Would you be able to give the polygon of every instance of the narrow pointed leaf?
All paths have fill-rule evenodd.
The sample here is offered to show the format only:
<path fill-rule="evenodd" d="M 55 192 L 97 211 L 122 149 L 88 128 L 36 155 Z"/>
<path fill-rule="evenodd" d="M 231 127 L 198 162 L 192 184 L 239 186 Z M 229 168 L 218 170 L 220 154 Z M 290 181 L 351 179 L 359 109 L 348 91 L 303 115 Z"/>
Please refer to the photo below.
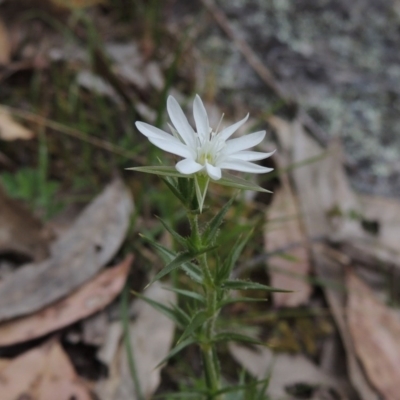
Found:
<path fill-rule="evenodd" d="M 139 298 L 143 300 L 156 309 L 162 313 L 173 321 L 179 326 L 182 327 L 182 321 L 180 317 L 176 312 L 175 310 L 165 305 L 147 297 L 142 295 L 141 294 L 134 291 L 131 292 L 136 295 Z"/>
<path fill-rule="evenodd" d="M 205 297 L 200 294 L 192 291 L 174 288 L 172 287 L 164 287 L 165 290 L 168 290 L 184 296 L 192 298 L 202 303 L 205 303 Z"/>
<path fill-rule="evenodd" d="M 181 322 L 182 325 L 185 326 L 189 323 L 191 319 L 189 315 L 180 307 L 177 305 L 172 305 L 172 308 L 175 313 L 177 317 Z"/>
<path fill-rule="evenodd" d="M 187 338 L 187 339 L 178 344 L 174 347 L 172 348 L 168 354 L 155 368 L 157 368 L 163 364 L 171 358 L 177 354 L 182 350 L 189 345 L 190 345 L 196 342 L 195 341 L 194 338 Z"/>
<path fill-rule="evenodd" d="M 212 219 L 208 225 L 204 233 L 203 240 L 204 238 L 204 243 L 212 243 L 214 240 L 217 234 L 218 230 L 221 225 L 226 214 L 229 208 L 232 205 L 234 198 L 233 196 Z"/>
<path fill-rule="evenodd" d="M 169 232 L 178 243 L 185 247 L 187 247 L 187 242 L 185 238 L 183 237 L 177 232 L 165 221 L 162 218 L 158 217 L 159 220 L 167 231 Z"/>
<path fill-rule="evenodd" d="M 242 342 L 251 343 L 257 345 L 265 345 L 264 343 L 259 340 L 249 336 L 232 332 L 224 332 L 218 334 L 213 337 L 213 342 L 219 342 L 223 341 L 224 342 L 231 341 Z"/>
<path fill-rule="evenodd" d="M 245 190 L 249 190 L 261 192 L 271 193 L 273 193 L 261 187 L 254 183 L 230 174 L 224 171 L 223 174 L 222 178 L 217 183 L 226 186 Z"/>
<path fill-rule="evenodd" d="M 253 233 L 252 229 L 243 239 L 239 238 L 234 246 L 223 264 L 218 272 L 218 282 L 222 283 L 224 281 L 229 278 L 230 274 L 234 267 L 239 257 L 242 252 L 244 247 Z"/>
<path fill-rule="evenodd" d="M 198 283 L 203 283 L 203 274 L 200 268 L 196 265 L 190 262 L 182 263 L 182 268 L 187 274 L 193 280 Z M 147 240 L 149 240 L 152 244 L 158 251 L 162 258 L 168 263 L 172 261 L 177 255 L 176 253 L 165 247 L 156 242 L 154 242 L 143 236 Z"/>
<path fill-rule="evenodd" d="M 227 305 L 231 304 L 245 302 L 243 303 L 252 302 L 264 302 L 268 301 L 268 299 L 264 299 L 247 297 L 240 297 L 236 298 L 232 297 L 232 298 L 225 299 L 223 300 L 219 303 L 219 307 L 221 308 Z"/>
<path fill-rule="evenodd" d="M 182 204 L 186 206 L 187 202 L 186 198 L 183 196 L 182 195 L 179 190 L 174 184 L 173 179 L 170 177 L 163 177 L 161 178 L 163 181 L 174 195 L 180 200 Z"/>
<path fill-rule="evenodd" d="M 182 264 L 191 260 L 195 257 L 194 256 L 192 252 L 183 252 L 176 257 L 161 270 L 156 275 L 147 286 L 147 287 L 151 285 L 151 284 L 165 276 L 174 270 L 180 267 Z"/>
<path fill-rule="evenodd" d="M 189 277 L 194 281 L 200 284 L 204 283 L 203 282 L 203 274 L 200 268 L 196 265 L 192 263 L 188 262 L 183 264 L 182 263 L 182 268 Z"/>
<path fill-rule="evenodd" d="M 131 170 L 163 176 L 165 176 L 187 178 L 191 177 L 192 176 L 185 175 L 178 172 L 175 167 L 171 166 L 144 166 L 142 167 L 137 167 L 127 168 L 127 170 Z"/>
<path fill-rule="evenodd" d="M 278 288 L 275 288 L 265 285 L 254 282 L 241 280 L 229 280 L 231 281 L 226 281 L 222 284 L 225 289 L 244 290 L 262 290 L 270 292 L 291 292 L 291 291 Z"/>
<path fill-rule="evenodd" d="M 183 264 L 188 262 L 194 258 L 198 255 L 209 252 L 217 248 L 217 246 L 210 247 L 204 248 L 194 254 L 192 251 L 187 251 L 180 254 L 162 269 L 152 280 L 147 286 L 148 287 L 154 282 L 160 279 L 175 269 L 181 267 Z"/>
<path fill-rule="evenodd" d="M 207 314 L 204 310 L 199 310 L 194 316 L 189 324 L 185 329 L 182 335 L 178 341 L 178 344 L 184 340 L 189 336 L 197 329 L 202 325 L 203 325 L 205 321 L 209 318 Z"/>

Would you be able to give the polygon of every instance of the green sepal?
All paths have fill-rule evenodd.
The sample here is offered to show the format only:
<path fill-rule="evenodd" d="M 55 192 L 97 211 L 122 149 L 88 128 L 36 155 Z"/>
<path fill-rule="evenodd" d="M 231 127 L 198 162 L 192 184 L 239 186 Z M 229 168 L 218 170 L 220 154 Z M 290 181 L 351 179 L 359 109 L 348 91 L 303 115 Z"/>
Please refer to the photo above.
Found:
<path fill-rule="evenodd" d="M 180 327 L 186 326 L 185 325 L 185 321 L 181 318 L 181 314 L 177 313 L 176 310 L 156 301 L 149 298 L 141 294 L 134 291 L 130 291 L 136 296 L 144 301 L 163 314 L 173 321 Z"/>
<path fill-rule="evenodd" d="M 203 242 L 206 243 L 213 243 L 216 237 L 218 230 L 221 225 L 226 214 L 229 208 L 232 205 L 234 198 L 233 196 L 221 209 L 212 219 L 205 229 L 203 236 Z"/>
<path fill-rule="evenodd" d="M 231 298 L 225 299 L 219 302 L 218 304 L 218 308 L 221 308 L 228 305 L 237 303 L 258 302 L 266 302 L 269 300 L 267 299 L 263 299 L 247 297 L 239 297 L 237 298 L 233 297 Z"/>
<path fill-rule="evenodd" d="M 189 324 L 186 327 L 183 333 L 177 342 L 178 344 L 184 340 L 189 336 L 197 329 L 205 323 L 205 322 L 209 317 L 207 313 L 203 310 L 199 310 L 193 317 Z"/>
<path fill-rule="evenodd" d="M 244 247 L 253 233 L 252 229 L 243 239 L 241 238 L 238 239 L 228 256 L 222 265 L 217 272 L 217 283 L 221 284 L 227 279 L 228 279 L 239 257 L 242 252 Z"/>
<path fill-rule="evenodd" d="M 175 177 L 180 178 L 189 178 L 192 176 L 185 175 L 178 172 L 175 167 L 171 166 L 144 166 L 140 167 L 136 167 L 126 168 L 128 170 L 132 170 L 140 172 L 148 173 L 163 176 Z"/>
<path fill-rule="evenodd" d="M 198 293 L 192 291 L 174 288 L 172 287 L 162 287 L 166 290 L 171 291 L 184 296 L 194 299 L 204 304 L 205 302 L 205 297 Z"/>
<path fill-rule="evenodd" d="M 187 338 L 187 339 L 181 342 L 172 348 L 166 357 L 161 361 L 159 363 L 155 368 L 157 368 L 163 364 L 171 358 L 177 354 L 186 347 L 196 342 L 194 338 Z"/>
<path fill-rule="evenodd" d="M 164 227 L 173 237 L 176 241 L 184 247 L 186 248 L 187 246 L 187 240 L 183 237 L 177 232 L 165 221 L 162 218 L 158 217 L 157 216 L 158 219 Z"/>
<path fill-rule="evenodd" d="M 272 287 L 254 282 L 241 280 L 227 280 L 229 281 L 225 281 L 222 285 L 224 289 L 235 290 L 262 290 L 270 292 L 283 292 L 287 293 L 291 292 L 290 290 L 286 290 Z"/>
<path fill-rule="evenodd" d="M 249 190 L 261 192 L 271 193 L 273 193 L 261 187 L 254 183 L 230 174 L 224 171 L 223 170 L 222 178 L 216 182 L 224 186 L 232 187 L 244 190 Z"/>
<path fill-rule="evenodd" d="M 208 176 L 200 174 L 196 174 L 195 177 L 195 190 L 198 206 L 200 213 L 202 212 L 205 199 L 210 179 Z"/>
<path fill-rule="evenodd" d="M 213 343 L 214 342 L 229 342 L 227 341 L 244 342 L 249 343 L 257 345 L 265 345 L 265 344 L 257 339 L 253 338 L 249 336 L 233 332 L 224 332 L 216 335 L 212 338 Z"/>

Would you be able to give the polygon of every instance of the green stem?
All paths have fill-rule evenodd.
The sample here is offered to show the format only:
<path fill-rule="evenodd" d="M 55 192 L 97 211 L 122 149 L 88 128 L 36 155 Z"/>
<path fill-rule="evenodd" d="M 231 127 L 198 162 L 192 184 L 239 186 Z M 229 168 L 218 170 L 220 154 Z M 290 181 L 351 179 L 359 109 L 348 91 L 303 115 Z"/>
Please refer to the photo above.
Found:
<path fill-rule="evenodd" d="M 220 388 L 220 371 L 215 352 L 215 348 L 212 340 L 214 336 L 215 323 L 218 316 L 217 301 L 217 291 L 214 285 L 214 280 L 209 266 L 207 260 L 207 254 L 205 253 L 198 257 L 198 262 L 204 273 L 203 289 L 206 296 L 206 310 L 209 317 L 204 326 L 203 333 L 203 342 L 200 346 L 202 353 L 203 362 L 204 366 L 206 381 L 210 393 L 216 393 Z M 189 213 L 188 216 L 192 232 L 192 239 L 195 246 L 199 248 L 204 245 L 208 245 L 207 243 L 203 244 L 198 223 L 198 215 Z M 208 400 L 220 400 L 222 396 L 216 396 L 211 394 L 208 398 Z"/>
<path fill-rule="evenodd" d="M 203 355 L 203 359 L 206 377 L 209 388 L 214 393 L 220 389 L 220 368 L 215 353 L 215 348 L 212 340 L 214 335 L 215 323 L 218 316 L 217 305 L 217 293 L 214 287 L 209 287 L 205 286 L 206 294 L 206 303 L 207 311 L 210 316 L 205 325 L 203 333 L 204 337 L 204 344 L 202 344 L 201 348 Z M 210 396 L 210 400 L 220 399 L 222 396 Z"/>

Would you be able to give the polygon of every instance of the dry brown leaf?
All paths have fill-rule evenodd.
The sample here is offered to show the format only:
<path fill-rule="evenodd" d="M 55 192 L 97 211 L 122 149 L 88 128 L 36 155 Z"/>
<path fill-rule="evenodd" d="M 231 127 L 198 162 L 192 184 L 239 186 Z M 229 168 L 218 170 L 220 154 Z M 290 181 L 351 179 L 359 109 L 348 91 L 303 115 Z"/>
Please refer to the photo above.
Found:
<path fill-rule="evenodd" d="M 6 196 L 0 185 L 0 253 L 17 253 L 35 261 L 43 260 L 49 254 L 48 243 L 51 235 L 49 231 L 45 229 L 42 223 L 36 218 L 19 202 Z"/>
<path fill-rule="evenodd" d="M 91 400 L 92 398 L 87 388 L 80 382 L 68 357 L 58 342 L 54 341 L 50 341 L 42 346 L 29 351 L 12 360 L 8 365 L 0 371 L 0 391 L 2 400 L 30 399 L 51 400 L 71 400 L 72 398 L 76 400 Z"/>
<path fill-rule="evenodd" d="M 12 141 L 20 139 L 24 140 L 28 140 L 34 138 L 34 133 L 17 122 L 15 121 L 8 111 L 5 110 L 0 107 L 0 140 L 8 141 Z"/>
<path fill-rule="evenodd" d="M 0 346 L 7 346 L 39 337 L 51 332 L 69 325 L 94 313 L 102 309 L 112 301 L 121 291 L 124 285 L 132 260 L 133 256 L 128 256 L 124 261 L 114 268 L 108 269 L 101 273 L 91 281 L 83 285 L 76 291 L 66 298 L 57 302 L 35 314 L 29 316 L 16 319 L 0 324 Z"/>
<path fill-rule="evenodd" d="M 347 278 L 348 299 L 347 310 L 347 318 L 354 345 L 358 356 L 362 363 L 365 371 L 373 385 L 386 400 L 400 400 L 399 382 L 400 372 L 400 318 L 396 313 L 376 298 L 372 290 L 353 273 L 348 273 Z"/>
<path fill-rule="evenodd" d="M 0 66 L 5 65 L 6 65 L 10 62 L 11 54 L 11 50 L 10 39 L 6 28 L 4 23 L 2 19 L 0 17 Z"/>
<path fill-rule="evenodd" d="M 130 217 L 133 207 L 132 196 L 121 180 L 116 180 L 105 188 L 103 192 L 83 211 L 68 231 L 55 242 L 51 250 L 52 256 L 42 262 L 24 266 L 8 277 L 0 285 L 0 321 L 22 316 L 37 311 L 67 295 L 89 280 L 115 255 L 124 239 L 129 226 Z"/>
<path fill-rule="evenodd" d="M 293 193 L 288 186 L 284 184 L 277 190 L 274 193 L 273 201 L 268 210 L 268 221 L 264 237 L 266 249 L 268 253 L 281 249 L 293 244 L 299 245 L 293 249 L 285 250 L 283 254 L 270 257 L 268 263 L 271 268 L 269 271 L 272 286 L 283 288 L 293 291 L 290 293 L 273 293 L 274 304 L 280 306 L 295 307 L 307 303 L 311 292 L 311 286 L 306 280 L 310 270 L 310 262 L 308 252 L 305 246 L 305 238 L 300 224 L 298 211 Z M 286 258 L 290 255 L 290 259 Z"/>
<path fill-rule="evenodd" d="M 307 135 L 303 127 L 298 121 L 294 121 L 291 130 L 293 137 L 292 144 L 287 151 L 292 152 L 291 163 L 298 163 L 325 155 L 322 159 L 294 169 L 292 173 L 296 186 L 304 223 L 308 237 L 325 236 L 335 234 L 336 238 L 344 238 L 362 235 L 358 221 L 348 217 L 351 212 L 360 210 L 356 197 L 351 189 L 337 151 L 331 150 L 327 152 L 314 140 Z M 378 396 L 367 380 L 357 359 L 350 335 L 343 313 L 345 302 L 344 293 L 331 287 L 325 286 L 324 290 L 343 341 L 346 350 L 348 369 L 352 383 L 363 400 L 377 400 Z M 343 271 L 340 265 L 324 256 L 318 244 L 310 243 L 317 276 L 322 280 L 345 285 Z"/>
<path fill-rule="evenodd" d="M 136 316 L 135 321 L 130 324 L 130 339 L 133 351 L 133 355 L 142 392 L 144 398 L 150 398 L 160 383 L 160 377 L 161 367 L 154 369 L 158 364 L 168 353 L 172 344 L 175 326 L 172 321 L 144 301 L 139 299 L 134 302 L 133 309 Z M 137 400 L 136 392 L 130 371 L 125 347 L 122 343 L 110 363 L 111 374 L 108 380 L 99 382 L 96 392 L 101 400 Z M 176 303 L 176 294 L 163 288 L 160 283 L 156 282 L 143 293 L 147 297 L 166 305 Z M 115 341 L 121 334 L 121 330 L 113 326 L 109 326 L 113 333 L 110 337 L 110 344 L 106 344 L 104 349 L 99 352 L 110 361 L 110 349 L 115 351 Z"/>
<path fill-rule="evenodd" d="M 272 399 L 282 399 L 293 400 L 298 397 L 290 396 L 286 389 L 292 385 L 299 384 L 303 384 L 333 389 L 339 394 L 341 399 L 348 399 L 347 393 L 349 389 L 345 383 L 325 373 L 303 355 L 292 355 L 284 353 L 275 353 L 271 350 L 265 347 L 257 346 L 256 351 L 236 344 L 231 344 L 229 348 L 234 358 L 254 376 L 260 379 L 264 379 L 270 376 L 267 392 Z"/>

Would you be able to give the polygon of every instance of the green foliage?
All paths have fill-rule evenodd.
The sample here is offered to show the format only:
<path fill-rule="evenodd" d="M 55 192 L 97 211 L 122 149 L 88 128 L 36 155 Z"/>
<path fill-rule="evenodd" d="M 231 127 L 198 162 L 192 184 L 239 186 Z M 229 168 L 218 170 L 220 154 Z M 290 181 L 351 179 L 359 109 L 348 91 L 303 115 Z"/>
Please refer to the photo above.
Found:
<path fill-rule="evenodd" d="M 263 400 L 265 389 L 259 389 L 260 382 L 254 381 L 221 389 L 218 361 L 216 357 L 215 345 L 224 342 L 235 341 L 258 345 L 264 344 L 256 338 L 238 332 L 216 331 L 216 320 L 222 307 L 239 302 L 255 302 L 268 300 L 249 297 L 234 298 L 229 296 L 230 290 L 260 290 L 268 292 L 286 292 L 284 290 L 245 280 L 230 280 L 231 273 L 251 235 L 251 230 L 239 238 L 223 261 L 215 256 L 212 268 L 209 264 L 209 256 L 213 255 L 218 243 L 217 238 L 221 226 L 234 198 L 230 199 L 208 223 L 200 231 L 198 207 L 202 208 L 203 196 L 202 187 L 198 188 L 198 177 L 194 180 L 179 174 L 174 167 L 159 166 L 155 167 L 138 167 L 134 170 L 161 175 L 167 186 L 186 208 L 191 231 L 190 236 L 186 238 L 174 230 L 170 224 L 160 218 L 161 224 L 181 247 L 181 251 L 177 253 L 166 248 L 152 239 L 146 238 L 156 249 L 166 262 L 165 267 L 155 275 L 150 284 L 181 267 L 194 282 L 190 288 L 175 288 L 170 290 L 185 298 L 185 307 L 175 306 L 169 307 L 140 296 L 177 323 L 183 331 L 176 345 L 162 362 L 164 362 L 173 357 L 190 344 L 197 344 L 202 350 L 204 369 L 205 387 L 195 392 L 194 398 L 210 399 L 220 399 L 234 392 L 243 394 L 236 399 L 251 400 Z M 252 183 L 226 174 L 218 183 L 237 188 L 265 191 Z M 168 395 L 168 398 L 191 398 L 183 392 Z M 199 193 L 195 196 L 195 188 Z"/>
<path fill-rule="evenodd" d="M 224 332 L 216 334 L 213 338 L 212 337 L 213 342 L 230 342 L 228 341 L 242 342 L 249 343 L 257 345 L 264 345 L 264 343 L 252 337 L 234 332 Z"/>
<path fill-rule="evenodd" d="M 176 310 L 176 308 L 172 308 L 154 300 L 140 294 L 136 292 L 132 291 L 132 293 L 136 295 L 139 298 L 146 302 L 160 312 L 169 318 L 176 323 L 178 327 L 180 327 L 185 326 L 188 321 L 181 317 L 185 314 L 183 311 L 183 314 L 179 311 Z"/>
<path fill-rule="evenodd" d="M 191 298 L 198 301 L 203 304 L 205 304 L 206 300 L 203 295 L 193 291 L 185 290 L 176 288 L 164 287 L 164 289 L 174 292 L 183 296 Z"/>
<path fill-rule="evenodd" d="M 178 339 L 178 344 L 194 333 L 197 329 L 203 325 L 210 316 L 207 312 L 203 310 L 198 310 L 192 318 L 188 325 L 186 326 L 184 331 L 179 340 Z"/>
<path fill-rule="evenodd" d="M 232 204 L 234 199 L 234 197 L 232 197 L 211 220 L 207 226 L 202 236 L 203 236 L 202 239 L 204 243 L 214 243 L 219 229 L 227 212 L 229 208 Z"/>
<path fill-rule="evenodd" d="M 24 201 L 31 205 L 33 210 L 43 212 L 46 218 L 50 218 L 60 211 L 63 207 L 63 203 L 56 200 L 55 196 L 59 190 L 60 186 L 59 182 L 52 180 L 43 180 L 40 172 L 38 169 L 26 168 L 22 168 L 13 174 L 5 172 L 1 174 L 0 179 L 7 193 L 11 197 L 16 198 Z"/>
<path fill-rule="evenodd" d="M 242 252 L 244 247 L 252 234 L 251 230 L 245 238 L 239 238 L 224 262 L 216 272 L 216 281 L 217 285 L 222 285 L 229 277 L 239 257 Z"/>

